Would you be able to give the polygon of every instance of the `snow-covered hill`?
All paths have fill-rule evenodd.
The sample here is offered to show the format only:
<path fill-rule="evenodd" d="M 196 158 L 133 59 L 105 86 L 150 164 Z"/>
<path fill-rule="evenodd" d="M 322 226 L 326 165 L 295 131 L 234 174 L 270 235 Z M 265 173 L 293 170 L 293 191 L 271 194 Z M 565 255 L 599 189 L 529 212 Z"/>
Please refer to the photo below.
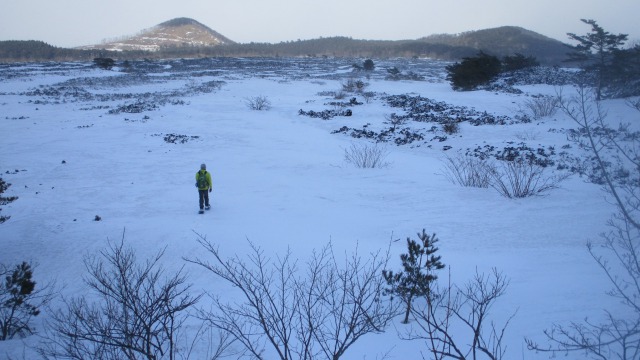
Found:
<path fill-rule="evenodd" d="M 302 265 L 313 251 L 331 242 L 337 255 L 391 250 L 390 268 L 400 269 L 399 254 L 406 252 L 404 240 L 423 230 L 438 234 L 441 259 L 450 269 L 452 282 L 462 285 L 477 272 L 486 273 L 495 267 L 510 279 L 508 290 L 492 310 L 490 318 L 500 324 L 516 312 L 505 336 L 507 359 L 546 359 L 547 355 L 526 351 L 524 336 L 544 342 L 542 331 L 557 323 L 603 318 L 602 308 L 615 313 L 623 310 L 618 302 L 605 294 L 610 284 L 586 250 L 586 241 L 598 242 L 613 209 L 600 188 L 575 174 L 545 196 L 509 200 L 490 188 L 466 188 L 453 184 L 444 174 L 444 156 L 490 146 L 501 148 L 523 143 L 534 149 L 564 149 L 585 157 L 567 138 L 566 130 L 576 126 L 561 113 L 531 122 L 507 121 L 502 125 L 473 125 L 464 121 L 458 134 L 448 135 L 436 123 L 409 121 L 405 127 L 423 138 L 401 145 L 382 143 L 388 153 L 386 168 L 360 169 L 344 161 L 345 150 L 353 144 L 372 144 L 366 137 L 354 138 L 339 128 L 364 129 L 378 133 L 389 128 L 390 113 L 405 114 L 403 109 L 390 106 L 388 96 L 399 95 L 427 98 L 463 110 L 514 120 L 532 95 L 554 95 L 556 88 L 545 85 L 518 86 L 522 94 L 488 91 L 454 92 L 443 79 L 443 64 L 426 60 L 379 61 L 372 73 L 354 73 L 349 60 L 309 59 L 206 59 L 200 60 L 133 63 L 129 73 L 99 70 L 87 64 L 14 64 L 0 68 L 0 176 L 11 185 L 6 194 L 20 199 L 2 207 L 2 214 L 11 218 L 0 226 L 0 263 L 10 265 L 26 260 L 36 264 L 35 278 L 39 285 L 55 281 L 62 297 L 86 295 L 84 259 L 123 237 L 142 260 L 166 247 L 163 265 L 171 271 L 186 266 L 194 291 L 209 291 L 231 301 L 241 297 L 202 269 L 185 263 L 184 257 L 206 256 L 193 231 L 204 235 L 228 256 L 248 254 L 248 238 L 273 258 L 289 249 Z M 398 339 L 405 326 L 398 321 L 383 334 L 365 336 L 349 349 L 343 359 L 420 359 L 425 343 Z M 199 216 L 194 174 L 204 162 L 213 175 L 212 210 Z M 0 357 L 36 359 L 29 347 L 38 341 L 37 336 L 0 342 Z M 621 100 L 605 102 L 612 121 L 627 121 L 630 112 Z M 299 114 L 303 112 L 344 109 L 346 102 L 353 116 L 338 116 L 325 120 Z M 385 80 L 387 67 L 421 76 L 422 81 Z M 272 103 L 269 111 L 250 110 L 247 101 L 264 96 Z M 352 80 L 362 80 L 367 96 L 344 88 Z M 35 319 L 38 332 L 50 314 L 45 311 Z"/>
<path fill-rule="evenodd" d="M 234 42 L 206 26 L 190 18 L 177 18 L 162 23 L 149 29 L 144 30 L 140 33 L 134 36 L 125 37 L 115 40 L 109 40 L 101 44 L 79 47 L 82 49 L 100 49 L 120 51 L 129 50 L 156 51 L 161 48 L 174 47 L 191 47 L 212 46 L 229 44 L 233 44 Z"/>

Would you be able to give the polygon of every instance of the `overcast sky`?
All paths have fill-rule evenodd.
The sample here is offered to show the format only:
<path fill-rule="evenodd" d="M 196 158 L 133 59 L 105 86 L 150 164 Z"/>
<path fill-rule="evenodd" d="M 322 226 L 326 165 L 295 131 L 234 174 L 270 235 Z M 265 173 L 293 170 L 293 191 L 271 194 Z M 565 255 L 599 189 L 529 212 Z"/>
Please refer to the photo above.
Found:
<path fill-rule="evenodd" d="M 566 32 L 585 34 L 591 29 L 581 22 L 580 18 L 593 19 L 606 30 L 615 34 L 621 33 L 628 34 L 631 41 L 640 41 L 640 0 L 409 0 L 382 1 L 378 0 L 186 0 L 0 0 L 0 40 L 41 40 L 58 47 L 70 47 L 100 43 L 104 40 L 136 34 L 142 30 L 177 17 L 190 17 L 236 42 L 276 42 L 335 36 L 345 36 L 357 39 L 388 40 L 415 39 L 437 33 L 456 33 L 508 25 L 519 26 L 568 43 Z"/>

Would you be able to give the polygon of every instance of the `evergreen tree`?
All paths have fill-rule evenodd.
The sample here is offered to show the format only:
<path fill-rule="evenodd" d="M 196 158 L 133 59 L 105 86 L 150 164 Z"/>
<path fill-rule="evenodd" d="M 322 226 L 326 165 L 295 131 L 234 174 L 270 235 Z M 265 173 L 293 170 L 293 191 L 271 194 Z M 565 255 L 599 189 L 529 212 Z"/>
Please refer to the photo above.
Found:
<path fill-rule="evenodd" d="M 105 70 L 111 70 L 115 64 L 115 60 L 114 60 L 110 58 L 102 57 L 97 57 L 99 58 L 94 58 L 93 63 L 98 67 Z"/>
<path fill-rule="evenodd" d="M 18 198 L 14 196 L 8 197 L 0 196 L 0 205 L 5 205 L 10 203 L 18 199 Z M 6 183 L 1 177 L 0 180 L 0 195 L 2 195 L 11 185 L 10 183 Z M 1 224 L 6 221 L 11 217 L 9 216 L 0 216 L 0 224 Z M 2 210 L 0 207 L 0 211 Z"/>
<path fill-rule="evenodd" d="M 446 67 L 447 75 L 447 80 L 449 80 L 454 90 L 462 90 L 466 91 L 475 89 L 478 86 L 488 83 L 500 73 L 501 67 L 501 62 L 497 57 L 481 52 L 474 57 L 469 57 L 463 58 L 462 62 L 453 64 Z"/>
<path fill-rule="evenodd" d="M 605 96 L 617 98 L 624 97 L 640 96 L 640 45 L 636 45 L 635 47 L 623 50 L 617 50 L 613 53 L 613 57 L 611 65 L 605 69 L 603 76 L 607 84 Z"/>
<path fill-rule="evenodd" d="M 364 70 L 368 71 L 372 71 L 375 69 L 375 65 L 373 61 L 370 59 L 368 59 L 364 61 L 363 66 Z"/>
<path fill-rule="evenodd" d="M 514 71 L 531 67 L 539 66 L 540 65 L 536 58 L 532 56 L 525 56 L 519 53 L 516 53 L 512 56 L 505 56 L 502 61 L 503 72 Z"/>
<path fill-rule="evenodd" d="M 400 256 L 403 268 L 402 272 L 395 273 L 387 270 L 383 270 L 383 276 L 390 287 L 386 290 L 390 294 L 399 296 L 405 302 L 407 306 L 403 322 L 408 324 L 412 301 L 417 297 L 427 297 L 431 296 L 431 283 L 437 279 L 435 271 L 443 268 L 446 266 L 440 261 L 441 257 L 434 254 L 439 250 L 435 245 L 438 241 L 435 234 L 429 236 L 423 228 L 422 233 L 418 233 L 419 242 L 407 237 L 407 253 Z"/>
<path fill-rule="evenodd" d="M 588 73 L 594 73 L 596 82 L 596 100 L 602 99 L 602 91 L 603 87 L 607 86 L 607 70 L 612 64 L 614 58 L 614 54 L 621 49 L 628 37 L 627 33 L 614 35 L 604 30 L 595 20 L 588 19 L 581 19 L 582 22 L 591 26 L 591 32 L 585 35 L 577 35 L 572 33 L 568 33 L 569 38 L 578 42 L 573 51 L 569 55 L 569 61 L 575 62 L 579 62 L 584 70 Z"/>
<path fill-rule="evenodd" d="M 29 301 L 33 298 L 36 283 L 32 280 L 33 272 L 31 267 L 28 263 L 24 262 L 10 272 L 6 272 L 4 281 L 0 286 L 0 340 L 5 340 L 10 339 L 17 335 L 22 336 L 33 333 L 28 320 L 33 316 L 37 316 L 41 311 Z"/>

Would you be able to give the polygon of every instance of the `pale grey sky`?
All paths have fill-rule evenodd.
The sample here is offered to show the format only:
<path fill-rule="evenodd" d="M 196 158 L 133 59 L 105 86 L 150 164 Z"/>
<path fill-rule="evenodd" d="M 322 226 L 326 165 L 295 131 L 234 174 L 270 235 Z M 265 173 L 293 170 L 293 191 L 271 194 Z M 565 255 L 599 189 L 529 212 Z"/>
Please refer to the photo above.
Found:
<path fill-rule="evenodd" d="M 190 17 L 237 42 L 276 42 L 335 36 L 346 36 L 358 39 L 385 40 L 415 39 L 436 33 L 456 33 L 508 25 L 519 26 L 568 43 L 566 32 L 585 34 L 591 29 L 581 22 L 581 18 L 594 19 L 606 30 L 614 34 L 627 33 L 631 41 L 640 41 L 640 0 L 537 0 L 533 1 L 511 0 L 395 0 L 391 1 L 369 0 L 107 0 L 0 0 L 0 40 L 41 40 L 55 46 L 70 47 L 101 43 L 103 40 L 135 34 L 142 30 L 177 17 Z"/>

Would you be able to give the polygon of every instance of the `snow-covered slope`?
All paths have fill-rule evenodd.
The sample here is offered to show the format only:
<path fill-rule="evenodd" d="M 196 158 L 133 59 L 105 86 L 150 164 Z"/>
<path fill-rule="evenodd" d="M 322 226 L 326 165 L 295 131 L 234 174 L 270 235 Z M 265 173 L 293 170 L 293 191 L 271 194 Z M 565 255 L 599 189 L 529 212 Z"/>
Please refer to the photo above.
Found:
<path fill-rule="evenodd" d="M 121 51 L 130 50 L 156 51 L 161 48 L 172 47 L 191 47 L 212 46 L 229 44 L 233 44 L 234 42 L 206 26 L 192 19 L 186 18 L 176 18 L 147 29 L 136 35 L 114 40 L 109 40 L 101 44 L 79 47 L 82 49 L 100 49 Z"/>
<path fill-rule="evenodd" d="M 531 146 L 562 146 L 570 144 L 562 130 L 574 125 L 561 114 L 531 123 L 473 126 L 463 122 L 459 134 L 436 139 L 443 132 L 428 133 L 434 124 L 411 122 L 406 126 L 432 135 L 403 147 L 386 143 L 388 167 L 373 169 L 359 169 L 344 161 L 344 151 L 351 145 L 370 141 L 331 132 L 342 127 L 382 129 L 389 114 L 402 112 L 385 102 L 384 95 L 411 94 L 512 118 L 530 94 L 553 94 L 555 89 L 544 85 L 523 87 L 521 95 L 481 91 L 456 93 L 442 79 L 442 64 L 421 60 L 380 63 L 369 77 L 351 71 L 349 61 L 313 60 L 216 60 L 206 63 L 141 63 L 139 72 L 102 71 L 85 64 L 34 64 L 2 67 L 0 87 L 0 177 L 12 184 L 6 194 L 20 199 L 2 207 L 2 214 L 11 218 L 0 226 L 0 263 L 10 265 L 26 260 L 38 264 L 34 276 L 40 285 L 56 280 L 62 296 L 85 294 L 83 258 L 122 238 L 144 259 L 167 247 L 163 261 L 168 270 L 186 266 L 195 290 L 216 292 L 222 283 L 201 269 L 185 264 L 184 258 L 203 254 L 194 232 L 203 234 L 229 256 L 247 254 L 247 238 L 274 257 L 290 249 L 302 264 L 314 250 L 331 242 L 337 254 L 366 253 L 392 248 L 391 268 L 400 269 L 399 254 L 405 251 L 404 239 L 422 230 L 438 234 L 441 260 L 450 267 L 452 282 L 462 284 L 476 273 L 499 269 L 511 280 L 506 295 L 499 300 L 491 315 L 499 324 L 517 311 L 505 337 L 509 359 L 543 359 L 548 356 L 527 351 L 522 340 L 525 336 L 544 341 L 542 331 L 555 323 L 602 318 L 602 308 L 620 312 L 620 304 L 606 295 L 609 283 L 585 249 L 586 241 L 597 240 L 613 210 L 600 188 L 575 175 L 545 196 L 513 200 L 504 198 L 491 188 L 464 188 L 451 183 L 443 174 L 443 156 L 486 145 L 504 146 L 523 140 Z M 346 352 L 345 359 L 385 358 L 392 359 L 420 359 L 425 347 L 420 341 L 402 341 L 397 334 L 404 330 L 399 321 L 384 334 L 365 336 Z M 336 108 L 335 97 L 349 78 L 363 79 L 373 96 L 367 103 L 360 94 L 352 94 L 362 105 L 352 106 L 353 116 L 324 120 L 299 115 L 300 109 L 319 111 Z M 199 216 L 194 174 L 204 162 L 213 175 L 212 210 Z M 0 343 L 0 357 L 22 358 L 24 347 L 39 340 L 34 336 Z M 386 66 L 425 75 L 426 81 L 385 81 Z M 252 111 L 247 106 L 247 99 L 265 95 L 273 105 L 269 111 Z M 623 102 L 611 101 L 606 104 L 614 121 L 628 118 Z M 43 312 L 35 321 L 39 331 L 48 314 Z M 219 293 L 232 299 L 237 293 Z M 125 111 L 146 108 L 142 113 Z"/>

